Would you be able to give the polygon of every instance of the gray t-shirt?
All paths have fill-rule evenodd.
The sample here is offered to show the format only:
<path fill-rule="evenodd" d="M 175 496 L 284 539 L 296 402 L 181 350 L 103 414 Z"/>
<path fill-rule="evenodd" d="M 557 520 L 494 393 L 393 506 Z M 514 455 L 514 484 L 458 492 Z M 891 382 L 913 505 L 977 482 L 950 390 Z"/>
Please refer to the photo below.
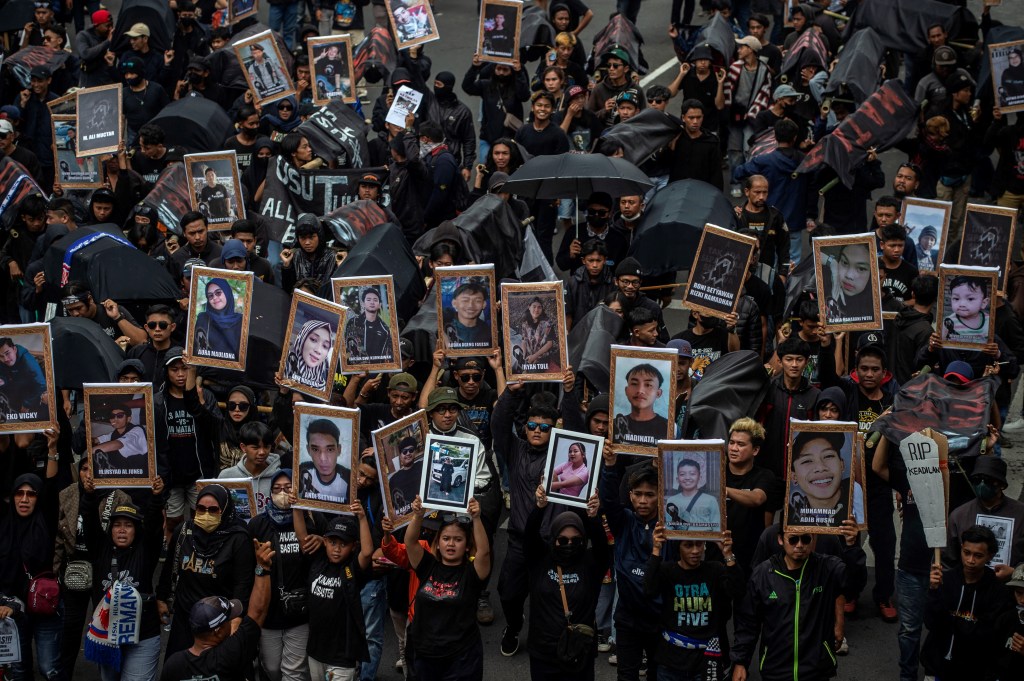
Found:
<path fill-rule="evenodd" d="M 737 105 L 741 106 L 745 109 L 749 109 L 752 100 L 754 83 L 758 70 L 750 70 L 744 67 L 741 70 L 739 81 L 732 101 Z"/>

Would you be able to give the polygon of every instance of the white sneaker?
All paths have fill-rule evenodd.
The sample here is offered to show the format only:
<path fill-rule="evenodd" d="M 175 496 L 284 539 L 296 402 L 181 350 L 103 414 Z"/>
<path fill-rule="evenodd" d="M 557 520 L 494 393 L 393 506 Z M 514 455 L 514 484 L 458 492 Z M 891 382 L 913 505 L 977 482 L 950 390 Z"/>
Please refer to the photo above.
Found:
<path fill-rule="evenodd" d="M 1004 424 L 1002 430 L 1004 432 L 1013 432 L 1024 431 L 1024 419 L 1016 418 Z"/>

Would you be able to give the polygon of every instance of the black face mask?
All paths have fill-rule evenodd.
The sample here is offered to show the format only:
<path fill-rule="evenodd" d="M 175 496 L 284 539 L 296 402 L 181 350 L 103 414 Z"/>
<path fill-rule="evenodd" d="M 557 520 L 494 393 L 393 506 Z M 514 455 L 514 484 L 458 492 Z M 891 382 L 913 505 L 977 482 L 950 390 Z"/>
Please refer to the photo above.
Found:
<path fill-rule="evenodd" d="M 130 88 L 136 87 L 139 83 L 141 79 L 137 75 L 132 74 L 131 76 L 126 75 L 124 78 L 126 84 Z"/>
<path fill-rule="evenodd" d="M 187 76 L 189 83 L 193 85 L 198 85 L 202 83 L 205 77 L 200 73 L 194 72 L 188 72 Z"/>
<path fill-rule="evenodd" d="M 588 224 L 594 227 L 598 228 L 602 228 L 608 225 L 610 219 L 607 215 L 603 216 L 599 216 L 591 214 L 588 214 L 587 219 Z"/>
<path fill-rule="evenodd" d="M 252 129 L 241 127 L 240 130 L 240 134 L 247 139 L 254 139 L 257 137 L 258 129 Z"/>
<path fill-rule="evenodd" d="M 578 558 L 585 551 L 585 547 L 581 544 L 577 545 L 571 545 L 563 546 L 555 545 L 553 549 L 553 554 L 557 562 L 562 564 L 571 562 Z"/>
<path fill-rule="evenodd" d="M 710 329 L 716 329 L 721 327 L 724 325 L 724 321 L 716 317 L 706 315 L 702 315 L 700 321 L 701 325 L 705 328 Z"/>

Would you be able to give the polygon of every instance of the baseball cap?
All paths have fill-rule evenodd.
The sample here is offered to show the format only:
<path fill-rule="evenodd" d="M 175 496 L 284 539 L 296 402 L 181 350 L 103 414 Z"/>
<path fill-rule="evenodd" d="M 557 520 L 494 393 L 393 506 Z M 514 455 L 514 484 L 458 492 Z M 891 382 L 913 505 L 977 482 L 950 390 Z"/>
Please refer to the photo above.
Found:
<path fill-rule="evenodd" d="M 761 50 L 762 46 L 760 41 L 755 36 L 744 36 L 746 37 L 736 39 L 735 41 L 737 45 L 744 45 L 758 53 Z"/>
<path fill-rule="evenodd" d="M 959 69 L 944 82 L 947 93 L 951 95 L 964 89 L 969 88 L 974 88 L 975 84 L 972 78 L 964 71 Z"/>
<path fill-rule="evenodd" d="M 224 243 L 221 254 L 222 263 L 226 263 L 229 259 L 248 258 L 248 252 L 244 244 L 239 239 L 230 239 Z"/>
<path fill-rule="evenodd" d="M 34 78 L 44 80 L 50 78 L 52 75 L 50 68 L 46 66 L 40 65 L 32 68 L 30 72 L 30 78 Z"/>
<path fill-rule="evenodd" d="M 91 18 L 92 25 L 95 26 L 109 22 L 112 20 L 112 15 L 108 10 L 100 9 L 92 13 Z"/>
<path fill-rule="evenodd" d="M 126 518 L 138 524 L 143 523 L 143 517 L 138 507 L 131 503 L 125 503 L 117 506 L 110 512 L 110 521 L 119 518 Z"/>
<path fill-rule="evenodd" d="M 411 393 L 415 393 L 418 388 L 418 382 L 411 374 L 404 372 L 393 374 L 388 383 L 388 390 L 397 390 Z"/>
<path fill-rule="evenodd" d="M 693 359 L 691 342 L 681 339 L 673 339 L 668 342 L 666 346 L 668 348 L 676 349 L 679 357 Z"/>
<path fill-rule="evenodd" d="M 870 346 L 879 347 L 884 348 L 885 343 L 883 333 L 876 331 L 870 331 L 860 335 L 857 342 L 856 350 L 859 351 Z"/>
<path fill-rule="evenodd" d="M 145 67 L 140 59 L 130 58 L 121 62 L 121 70 L 125 73 L 133 73 L 139 75 L 145 74 Z"/>
<path fill-rule="evenodd" d="M 115 203 L 115 195 L 111 190 L 104 187 L 97 188 L 99 189 L 94 190 L 90 197 L 90 204 L 98 203 Z"/>
<path fill-rule="evenodd" d="M 21 119 L 21 111 L 16 105 L 6 105 L 0 108 L 0 119 L 14 120 L 17 121 Z"/>
<path fill-rule="evenodd" d="M 10 134 L 15 131 L 12 123 L 8 120 L 0 119 L 0 133 L 5 134 Z"/>
<path fill-rule="evenodd" d="M 1020 588 L 1024 588 L 1024 563 L 1020 563 L 1013 571 L 1010 581 L 1005 584 L 1010 587 Z"/>
<path fill-rule="evenodd" d="M 145 24 L 140 22 L 132 25 L 129 31 L 127 31 L 125 35 L 132 37 L 137 37 L 144 36 L 148 37 L 151 35 L 149 27 Z"/>
<path fill-rule="evenodd" d="M 135 359 L 126 359 L 118 366 L 116 377 L 119 378 L 124 375 L 128 371 L 133 371 L 141 376 L 145 376 L 145 368 L 141 360 Z"/>
<path fill-rule="evenodd" d="M 936 48 L 933 57 L 933 64 L 937 66 L 946 66 L 955 65 L 957 62 L 957 58 L 955 50 L 948 46 L 943 45 Z"/>
<path fill-rule="evenodd" d="M 482 361 L 476 357 L 461 357 L 456 361 L 454 369 L 457 371 L 461 370 L 474 369 L 483 371 L 485 367 Z"/>
<path fill-rule="evenodd" d="M 568 89 L 568 95 L 570 100 L 575 97 L 580 96 L 587 96 L 587 91 L 582 86 L 578 85 L 574 85 Z"/>
<path fill-rule="evenodd" d="M 633 276 L 642 277 L 642 272 L 640 263 L 634 258 L 628 257 L 624 259 L 616 266 L 614 274 L 617 277 L 628 276 L 632 275 Z"/>
<path fill-rule="evenodd" d="M 637 92 L 632 89 L 627 89 L 616 96 L 615 103 L 618 104 L 623 102 L 627 102 L 639 106 L 639 98 Z"/>
<path fill-rule="evenodd" d="M 458 398 L 458 394 L 454 388 L 445 386 L 434 389 L 429 395 L 426 410 L 429 412 L 440 406 L 448 404 L 453 404 L 457 406 L 461 409 L 462 405 Z"/>
<path fill-rule="evenodd" d="M 183 277 L 191 278 L 192 269 L 197 266 L 202 267 L 206 266 L 205 261 L 199 258 L 189 258 L 183 265 Z"/>
<path fill-rule="evenodd" d="M 190 625 L 193 633 L 203 633 L 214 630 L 229 620 L 240 617 L 243 611 L 242 601 L 235 599 L 230 600 L 217 596 L 209 596 L 200 600 L 193 605 L 190 614 Z"/>
<path fill-rule="evenodd" d="M 376 174 L 372 173 L 367 173 L 361 176 L 357 184 L 362 184 L 375 186 L 380 187 L 383 185 L 380 179 Z"/>
<path fill-rule="evenodd" d="M 174 361 L 183 361 L 184 350 L 179 346 L 175 346 L 168 349 L 164 359 L 164 367 L 170 366 Z"/>
<path fill-rule="evenodd" d="M 324 534 L 324 537 L 334 537 L 350 543 L 356 541 L 359 537 L 358 528 L 353 519 L 348 517 L 334 517 Z"/>
<path fill-rule="evenodd" d="M 400 338 L 399 343 L 400 353 L 403 360 L 408 359 L 414 359 L 414 347 L 412 341 L 407 338 Z"/>
<path fill-rule="evenodd" d="M 801 98 L 802 94 L 796 90 L 791 85 L 785 84 L 781 84 L 773 91 L 773 99 L 776 100 L 786 97 L 792 97 Z"/>
<path fill-rule="evenodd" d="M 971 473 L 971 477 L 978 476 L 985 476 L 993 479 L 999 482 L 1005 486 L 1007 483 L 1006 475 L 1007 469 L 1007 465 L 1006 461 L 995 456 L 977 456 L 975 467 Z"/>
<path fill-rule="evenodd" d="M 964 385 L 974 379 L 974 371 L 970 364 L 963 361 L 957 360 L 948 364 L 943 375 L 946 380 L 954 380 Z"/>
<path fill-rule="evenodd" d="M 601 59 L 602 63 L 606 63 L 609 58 L 617 58 L 624 62 L 628 67 L 630 64 L 629 54 L 623 49 L 619 47 L 616 47 L 604 53 Z"/>

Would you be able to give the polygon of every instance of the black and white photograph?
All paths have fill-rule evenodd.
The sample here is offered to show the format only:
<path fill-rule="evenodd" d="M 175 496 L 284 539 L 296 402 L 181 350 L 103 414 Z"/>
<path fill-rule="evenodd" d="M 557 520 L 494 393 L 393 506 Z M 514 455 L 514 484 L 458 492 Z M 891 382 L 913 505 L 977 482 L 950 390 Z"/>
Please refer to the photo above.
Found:
<path fill-rule="evenodd" d="M 995 106 L 999 107 L 1004 115 L 1013 112 L 1018 112 L 1024 110 L 1024 40 L 994 44 L 988 45 L 988 54 L 990 65 L 990 74 L 995 100 Z"/>
<path fill-rule="evenodd" d="M 936 315 L 938 331 L 942 340 L 943 348 L 972 350 L 979 351 L 985 345 L 994 341 L 995 327 L 995 315 L 998 299 L 996 284 L 998 273 L 997 268 L 966 267 L 941 265 L 938 273 L 940 289 L 937 301 Z"/>
<path fill-rule="evenodd" d="M 834 421 L 803 421 L 790 419 L 789 464 L 786 473 L 785 525 L 787 529 L 812 533 L 839 534 L 843 520 L 859 518 L 852 503 L 862 497 L 854 488 L 858 486 L 854 464 L 854 453 L 858 423 Z"/>
<path fill-rule="evenodd" d="M 0 433 L 39 432 L 54 426 L 56 419 L 53 362 L 50 324 L 33 324 L 0 326 Z"/>
<path fill-rule="evenodd" d="M 672 439 L 675 434 L 675 378 L 679 353 L 672 349 L 640 349 L 630 346 L 611 345 L 611 391 L 609 397 L 609 436 L 616 452 L 656 456 L 658 441 Z"/>
<path fill-rule="evenodd" d="M 1015 238 L 1017 210 L 1013 208 L 975 204 L 967 204 L 960 253 L 956 264 L 973 267 L 998 267 L 998 290 L 1005 293 L 1007 281 L 1006 274 L 1009 270 L 1013 255 L 1011 248 Z"/>
<path fill-rule="evenodd" d="M 429 509 L 462 513 L 467 512 L 474 484 L 477 457 L 482 454 L 477 449 L 478 440 L 429 434 L 425 444 L 425 460 L 422 467 L 419 493 L 424 508 Z"/>
<path fill-rule="evenodd" d="M 726 446 L 722 439 L 710 440 L 673 440 L 658 442 L 659 488 L 659 517 L 665 530 L 666 537 L 672 539 L 720 539 L 725 528 Z"/>
<path fill-rule="evenodd" d="M 986 527 L 992 530 L 997 542 L 997 550 L 989 564 L 990 566 L 1001 565 L 1011 565 L 1011 554 L 1013 545 L 1015 518 L 978 513 L 975 517 L 976 524 Z"/>
<path fill-rule="evenodd" d="M 192 269 L 190 300 L 185 352 L 190 362 L 198 366 L 208 366 L 244 370 L 247 348 L 253 273 L 202 267 L 197 266 Z"/>
<path fill-rule="evenodd" d="M 153 388 L 151 383 L 119 383 L 115 384 L 84 384 L 85 438 L 92 476 L 97 488 L 120 487 L 149 487 L 157 473 L 155 461 L 156 453 L 153 407 Z"/>
<path fill-rule="evenodd" d="M 882 328 L 881 296 L 879 268 L 874 233 L 865 235 L 812 238 L 819 310 L 824 327 L 830 332 L 854 330 L 876 330 Z"/>
<path fill-rule="evenodd" d="M 401 370 L 397 310 L 395 300 L 393 276 L 389 275 L 381 277 L 356 277 L 331 279 L 335 301 L 346 309 L 343 339 L 344 344 L 341 360 L 342 371 L 346 373 L 352 372 L 375 371 L 396 372 Z"/>
<path fill-rule="evenodd" d="M 562 282 L 546 282 L 542 283 L 506 283 L 501 286 L 501 302 L 506 380 L 511 381 L 561 381 L 568 364 L 567 353 L 563 287 Z"/>
<path fill-rule="evenodd" d="M 235 150 L 209 153 L 184 155 L 184 160 L 189 181 L 190 199 L 192 203 L 192 209 L 205 215 L 211 230 L 226 229 L 235 221 L 244 217 L 245 213 L 242 204 L 242 195 Z"/>
<path fill-rule="evenodd" d="M 438 325 L 438 337 L 444 345 L 450 356 L 479 356 L 486 355 L 497 346 L 496 332 L 495 270 L 493 264 L 461 267 L 435 267 Z"/>
<path fill-rule="evenodd" d="M 919 273 L 936 273 L 944 255 L 947 241 L 952 202 L 908 197 L 903 200 L 899 222 L 907 230 L 908 236 L 916 248 Z"/>
<path fill-rule="evenodd" d="M 351 38 L 347 35 L 314 37 L 306 40 L 313 83 L 313 102 L 318 105 L 324 105 L 335 99 L 340 99 L 349 103 L 357 101 L 354 87 L 355 81 Z"/>
<path fill-rule="evenodd" d="M 357 469 L 359 452 L 358 439 L 360 413 L 358 409 L 317 405 L 301 402 L 294 405 L 293 456 L 293 488 L 297 491 L 298 507 L 347 514 L 354 494 L 356 482 L 353 473 Z"/>
<path fill-rule="evenodd" d="M 683 306 L 711 316 L 722 318 L 735 312 L 744 286 L 752 254 L 758 244 L 755 238 L 739 234 L 707 223 L 704 228 L 692 266 L 683 300 Z"/>
<path fill-rule="evenodd" d="M 288 332 L 278 368 L 280 385 L 325 401 L 329 399 L 334 383 L 334 370 L 338 364 L 340 345 L 338 335 L 347 311 L 343 307 L 296 289 L 293 293 L 288 323 Z"/>
<path fill-rule="evenodd" d="M 79 158 L 77 154 L 78 140 L 78 124 L 76 115 L 62 114 L 53 114 L 51 118 L 53 141 L 53 160 L 56 171 L 55 180 L 65 189 L 92 189 L 101 186 L 103 181 L 103 174 L 100 156 L 94 156 Z"/>
<path fill-rule="evenodd" d="M 286 67 L 287 65 L 270 30 L 233 43 L 233 47 L 255 100 L 261 106 L 296 93 Z"/>
<path fill-rule="evenodd" d="M 115 153 L 122 139 L 122 87 L 119 83 L 77 90 L 76 95 L 76 115 L 78 123 L 76 155 L 81 159 L 103 153 Z"/>
<path fill-rule="evenodd" d="M 605 441 L 602 437 L 562 429 L 553 428 L 549 442 L 543 483 L 546 495 L 550 501 L 564 505 L 586 508 L 588 499 L 596 492 Z"/>
<path fill-rule="evenodd" d="M 430 3 L 426 0 L 384 0 L 396 41 L 398 50 L 403 50 L 417 45 L 436 40 L 440 38 Z"/>
<path fill-rule="evenodd" d="M 377 467 L 383 500 L 387 515 L 396 529 L 409 523 L 412 517 L 412 503 L 419 492 L 425 456 L 424 449 L 429 432 L 426 412 L 422 409 L 371 432 L 377 461 Z"/>
<path fill-rule="evenodd" d="M 480 18 L 477 51 L 482 61 L 512 65 L 519 57 L 520 32 L 523 3 L 517 0 L 483 0 L 480 6 Z"/>

